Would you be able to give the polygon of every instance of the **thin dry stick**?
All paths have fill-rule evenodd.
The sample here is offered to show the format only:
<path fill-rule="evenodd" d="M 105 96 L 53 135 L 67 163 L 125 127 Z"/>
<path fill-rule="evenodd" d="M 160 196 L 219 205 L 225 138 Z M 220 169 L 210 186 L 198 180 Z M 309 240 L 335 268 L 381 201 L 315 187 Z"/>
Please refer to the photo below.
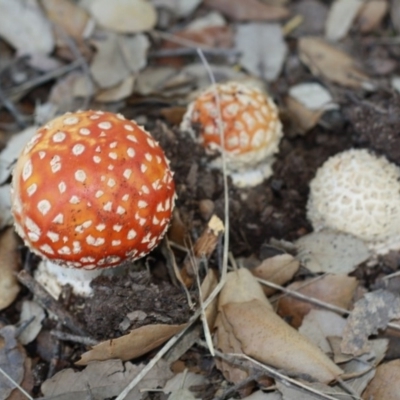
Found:
<path fill-rule="evenodd" d="M 174 277 L 174 278 L 178 280 L 181 286 L 185 293 L 189 307 L 191 310 L 195 307 L 191 299 L 190 294 L 183 280 L 179 269 L 176 262 L 175 256 L 171 249 L 168 238 L 166 236 L 163 240 L 163 243 L 165 247 L 165 252 L 162 251 L 167 260 L 172 267 L 175 275 L 170 274 Z"/>
<path fill-rule="evenodd" d="M 17 278 L 21 284 L 28 288 L 31 292 L 35 294 L 38 301 L 45 309 L 50 311 L 57 316 L 62 324 L 67 327 L 73 332 L 79 335 L 83 336 L 87 336 L 87 335 L 83 327 L 73 318 L 71 314 L 66 311 L 34 278 L 26 271 L 22 269 L 17 276 Z"/>
<path fill-rule="evenodd" d="M 94 346 L 98 344 L 99 342 L 89 337 L 81 336 L 67 333 L 62 331 L 56 330 L 52 330 L 51 329 L 50 334 L 56 338 L 63 341 L 70 341 L 74 343 L 82 344 L 86 346 Z"/>
<path fill-rule="evenodd" d="M 281 291 L 290 296 L 298 299 L 312 304 L 329 310 L 337 313 L 345 315 L 349 315 L 350 311 L 340 307 L 331 304 L 312 297 L 307 296 L 298 292 L 287 289 L 281 286 L 268 281 L 257 278 L 257 281 L 264 285 Z M 400 326 L 396 324 L 392 323 L 388 323 L 387 327 L 400 331 Z"/>
<path fill-rule="evenodd" d="M 33 400 L 33 397 L 29 396 L 31 395 L 25 391 L 14 379 L 10 376 L 0 367 L 0 373 L 14 385 L 16 389 L 17 389 L 26 396 L 29 400 Z"/>
<path fill-rule="evenodd" d="M 183 47 L 185 48 L 167 49 L 159 50 L 148 53 L 150 58 L 176 57 L 183 56 L 189 56 L 193 55 L 197 53 L 197 51 L 191 47 Z M 224 57 L 229 59 L 232 57 L 237 57 L 241 54 L 237 49 L 221 48 L 202 48 L 202 50 L 206 55 L 213 56 Z"/>
<path fill-rule="evenodd" d="M 226 279 L 228 260 L 229 234 L 229 199 L 226 164 L 226 158 L 224 150 L 222 150 L 223 175 L 224 189 L 225 212 L 224 221 L 225 226 L 223 255 L 221 277 L 218 284 L 204 303 L 203 308 L 198 309 L 189 321 L 186 327 L 180 332 L 170 339 L 156 355 L 127 386 L 118 396 L 115 400 L 124 400 L 129 393 L 157 363 L 161 357 L 162 357 L 166 354 L 194 323 L 201 315 L 204 309 L 206 309 L 216 297 L 224 285 Z M 223 130 L 219 97 L 216 97 L 218 114 L 218 127 L 221 137 L 222 148 L 224 148 L 224 143 Z M 215 80 L 208 63 L 200 49 L 198 49 L 198 53 L 210 77 L 211 82 L 215 85 Z"/>
<path fill-rule="evenodd" d="M 24 128 L 27 126 L 24 120 L 24 118 L 19 112 L 12 101 L 6 96 L 3 90 L 0 85 L 0 101 L 13 117 L 17 123 L 20 128 Z"/>
<path fill-rule="evenodd" d="M 73 55 L 76 59 L 81 61 L 81 68 L 83 73 L 85 77 L 86 88 L 87 88 L 89 94 L 84 97 L 81 109 L 85 110 L 88 108 L 91 98 L 91 94 L 93 90 L 93 83 L 91 78 L 91 74 L 89 66 L 86 60 L 79 49 L 74 39 L 69 35 L 67 33 L 64 28 L 54 23 L 52 23 L 53 26 L 60 35 L 66 42 Z"/>
<path fill-rule="evenodd" d="M 51 80 L 59 77 L 80 67 L 83 61 L 79 59 L 74 61 L 67 65 L 66 65 L 30 80 L 18 86 L 14 87 L 9 90 L 5 91 L 6 95 L 13 99 L 25 93 L 30 90 Z"/>

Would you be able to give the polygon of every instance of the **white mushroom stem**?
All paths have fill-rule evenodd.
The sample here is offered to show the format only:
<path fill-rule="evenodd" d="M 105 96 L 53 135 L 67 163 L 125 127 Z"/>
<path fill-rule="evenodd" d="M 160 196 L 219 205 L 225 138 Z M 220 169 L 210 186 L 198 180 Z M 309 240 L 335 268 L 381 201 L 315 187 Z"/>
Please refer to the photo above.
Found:
<path fill-rule="evenodd" d="M 61 293 L 63 286 L 68 284 L 72 287 L 73 293 L 87 298 L 93 294 L 93 290 L 90 285 L 95 278 L 102 274 L 103 270 L 102 269 L 92 270 L 66 268 L 47 260 L 42 260 L 38 266 L 37 270 L 35 272 L 35 279 L 56 299 L 58 299 Z"/>
<path fill-rule="evenodd" d="M 269 178 L 272 174 L 272 170 L 271 165 L 272 163 L 268 164 L 260 164 L 254 169 L 230 172 L 231 179 L 234 186 L 241 188 L 249 187 L 253 187 L 263 182 L 264 180 Z"/>

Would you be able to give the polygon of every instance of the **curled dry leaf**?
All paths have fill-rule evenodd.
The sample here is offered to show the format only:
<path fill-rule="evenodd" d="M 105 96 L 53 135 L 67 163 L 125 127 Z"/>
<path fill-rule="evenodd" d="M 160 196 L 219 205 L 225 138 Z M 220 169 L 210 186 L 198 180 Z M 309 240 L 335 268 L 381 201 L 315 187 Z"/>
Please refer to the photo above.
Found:
<path fill-rule="evenodd" d="M 372 0 L 365 2 L 357 18 L 358 28 L 362 33 L 367 33 L 374 30 L 379 26 L 386 15 L 389 9 L 389 5 L 387 0 Z"/>
<path fill-rule="evenodd" d="M 151 0 L 151 3 L 157 8 L 165 8 L 167 9 L 179 18 L 183 18 L 187 17 L 192 14 L 202 1 L 203 0 Z"/>
<path fill-rule="evenodd" d="M 301 102 L 290 96 L 285 97 L 285 102 L 287 109 L 289 118 L 291 119 L 292 125 L 291 127 L 293 132 L 296 134 L 303 134 L 310 130 L 317 124 L 324 112 L 324 110 L 311 110 L 304 106 Z"/>
<path fill-rule="evenodd" d="M 189 389 L 193 386 L 198 386 L 206 384 L 206 378 L 202 375 L 197 374 L 190 372 L 185 371 L 177 374 L 172 378 L 168 381 L 162 390 L 166 394 L 170 393 L 175 394 L 175 398 L 179 400 L 183 400 L 183 398 L 177 396 L 177 392 L 178 394 L 180 389 Z M 171 400 L 171 395 L 168 399 Z"/>
<path fill-rule="evenodd" d="M 338 314 L 331 311 L 323 310 L 311 310 L 304 318 L 302 324 L 299 329 L 299 332 L 306 337 L 326 353 L 328 353 L 332 351 L 330 344 L 327 338 L 329 336 L 336 336 L 341 337 L 346 324 L 346 320 Z"/>
<path fill-rule="evenodd" d="M 366 389 L 362 396 L 364 400 L 376 399 L 393 400 L 398 400 L 400 391 L 400 360 L 399 359 L 388 362 L 382 365 L 378 366 L 374 377 Z"/>
<path fill-rule="evenodd" d="M 3 232 L 0 238 L 0 310 L 1 310 L 9 306 L 15 299 L 20 291 L 20 287 L 17 280 L 16 275 L 20 267 L 18 254 L 17 251 L 18 241 L 13 228 L 9 228 Z"/>
<path fill-rule="evenodd" d="M 109 88 L 118 84 L 127 78 L 130 74 L 129 68 L 127 66 L 119 47 L 119 39 L 118 35 L 112 32 L 103 32 L 102 40 L 96 40 L 95 44 L 97 51 L 92 61 L 90 68 L 93 77 L 98 85 L 102 88 Z"/>
<path fill-rule="evenodd" d="M 287 46 L 284 40 L 282 30 L 280 25 L 275 23 L 251 23 L 249 24 L 239 24 L 236 30 L 235 47 L 241 53 L 240 62 L 243 67 L 253 74 L 269 81 L 275 80 L 280 73 L 287 53 Z"/>
<path fill-rule="evenodd" d="M 65 45 L 65 38 L 62 37 L 66 35 L 70 36 L 79 42 L 90 35 L 94 27 L 94 23 L 87 11 L 75 4 L 75 3 L 68 0 L 60 0 L 56 1 L 50 0 L 41 0 L 41 3 L 46 13 L 48 18 L 52 21 L 55 26 L 55 35 L 60 45 Z M 61 28 L 64 32 L 59 32 Z"/>
<path fill-rule="evenodd" d="M 262 261 L 262 263 L 254 268 L 250 269 L 251 273 L 256 277 L 264 280 L 272 282 L 279 285 L 283 285 L 292 279 L 294 275 L 299 269 L 299 261 L 292 256 L 288 254 L 282 254 L 272 257 L 268 258 Z M 263 285 L 263 290 L 266 296 L 269 296 L 276 292 L 276 289 L 271 288 Z"/>
<path fill-rule="evenodd" d="M 340 40 L 346 36 L 351 28 L 354 20 L 362 7 L 364 2 L 363 0 L 335 0 L 330 9 L 326 23 L 326 35 L 327 39 L 334 41 Z"/>
<path fill-rule="evenodd" d="M 22 305 L 20 320 L 21 324 L 29 322 L 29 323 L 22 332 L 19 336 L 19 340 L 21 344 L 25 345 L 31 342 L 36 338 L 40 331 L 42 327 L 42 322 L 45 318 L 45 314 L 44 310 L 40 305 L 33 301 L 25 300 Z"/>
<path fill-rule="evenodd" d="M 0 368 L 18 384 L 21 384 L 24 377 L 24 367 L 26 356 L 24 349 L 17 341 L 15 337 L 15 327 L 11 326 L 4 326 L 0 331 Z M 6 400 L 15 388 L 14 384 L 9 381 L 3 374 L 0 374 L 0 400 Z"/>
<path fill-rule="evenodd" d="M 113 87 L 99 91 L 95 96 L 95 100 L 99 102 L 104 102 L 104 103 L 120 101 L 128 97 L 132 94 L 134 87 L 135 79 L 135 75 L 130 75 L 120 83 Z"/>
<path fill-rule="evenodd" d="M 157 324 L 159 325 L 148 325 L 135 329 L 128 334 L 112 340 L 107 340 L 96 345 L 90 350 L 82 354 L 81 359 L 74 364 L 79 365 L 86 365 L 92 361 L 101 361 L 113 359 L 118 359 L 125 361 L 136 358 L 148 352 L 162 344 L 184 328 L 187 324 L 173 325 Z"/>
<path fill-rule="evenodd" d="M 31 0 L 28 5 L 26 0 L 0 0 L 0 36 L 12 46 L 16 49 L 19 54 L 32 54 L 37 53 L 48 54 L 54 49 L 54 39 L 51 27 L 49 22 L 46 18 L 41 10 L 40 6 L 36 0 Z"/>
<path fill-rule="evenodd" d="M 369 77 L 356 66 L 356 62 L 352 57 L 340 50 L 334 47 L 318 37 L 303 37 L 298 41 L 299 56 L 303 63 L 307 65 L 315 76 L 320 76 L 333 82 L 349 87 L 355 88 L 374 89 Z"/>
<path fill-rule="evenodd" d="M 7 181 L 11 174 L 12 168 L 14 167 L 14 163 L 18 157 L 25 145 L 29 140 L 35 133 L 37 129 L 35 126 L 32 126 L 27 128 L 21 132 L 12 136 L 8 142 L 5 148 L 0 154 L 0 184 L 3 184 Z"/>
<path fill-rule="evenodd" d="M 149 30 L 155 27 L 157 16 L 154 6 L 146 0 L 115 0 L 111 1 L 107 0 L 93 0 L 89 6 L 89 10 L 98 23 L 105 28 L 118 32 L 125 33 L 135 33 Z"/>
<path fill-rule="evenodd" d="M 355 270 L 358 265 L 368 259 L 370 254 L 365 242 L 351 235 L 324 230 L 326 231 L 313 232 L 300 238 L 295 242 L 298 252 L 297 256 L 306 268 L 315 273 L 323 272 L 337 274 L 347 274 Z"/>
<path fill-rule="evenodd" d="M 295 282 L 287 287 L 288 289 L 298 292 L 306 296 L 320 300 L 337 306 L 343 308 L 348 309 L 352 303 L 353 296 L 358 285 L 356 278 L 342 275 L 327 275 L 319 279 L 307 279 L 301 282 Z M 304 316 L 312 309 L 318 309 L 318 307 L 311 304 L 311 303 L 288 296 L 284 296 L 279 299 L 278 306 L 278 314 L 283 318 L 288 321 L 296 328 L 300 326 Z"/>
<path fill-rule="evenodd" d="M 384 329 L 391 320 L 400 318 L 400 297 L 388 291 L 383 290 L 379 290 L 374 292 L 365 294 L 364 298 L 357 301 L 348 319 L 343 335 L 343 340 L 341 346 L 342 352 L 357 356 L 369 351 L 370 347 L 368 341 L 368 336 L 377 333 L 379 329 Z"/>
<path fill-rule="evenodd" d="M 257 0 L 246 0 L 245 2 L 242 0 L 204 0 L 204 4 L 211 8 L 219 11 L 230 18 L 236 21 L 268 21 L 279 20 L 285 18 L 289 15 L 289 11 L 287 8 L 280 6 L 267 5 Z"/>
<path fill-rule="evenodd" d="M 137 35 L 123 36 L 118 36 L 118 44 L 120 48 L 124 58 L 126 64 L 131 73 L 136 73 L 141 70 L 146 66 L 147 62 L 147 53 L 150 46 L 150 42 L 147 36 L 143 34 L 135 34 Z"/>
<path fill-rule="evenodd" d="M 67 400 L 71 399 L 78 400 L 114 398 L 138 375 L 143 368 L 145 364 L 135 365 L 129 362 L 123 363 L 119 360 L 110 360 L 101 362 L 94 362 L 90 364 L 82 371 L 75 371 L 70 368 L 62 370 L 42 384 L 41 389 L 46 398 Z M 139 400 L 147 398 L 147 391 L 142 392 L 141 389 L 153 389 L 164 386 L 167 380 L 173 376 L 166 361 L 160 360 L 148 373 L 128 395 L 124 400 Z"/>
<path fill-rule="evenodd" d="M 327 383 L 336 379 L 343 371 L 327 357 L 324 353 L 282 320 L 273 310 L 257 281 L 247 269 L 241 269 L 227 275 L 226 283 L 220 294 L 218 308 L 219 312 L 216 323 L 217 332 L 216 337 L 216 345 L 224 352 L 231 352 L 231 342 L 245 354 L 267 364 L 293 375 L 308 375 L 312 379 Z M 225 372 L 228 366 L 227 361 L 219 361 L 218 366 Z M 233 374 L 228 374 L 226 378 L 231 379 Z M 236 369 L 231 366 L 231 370 Z"/>

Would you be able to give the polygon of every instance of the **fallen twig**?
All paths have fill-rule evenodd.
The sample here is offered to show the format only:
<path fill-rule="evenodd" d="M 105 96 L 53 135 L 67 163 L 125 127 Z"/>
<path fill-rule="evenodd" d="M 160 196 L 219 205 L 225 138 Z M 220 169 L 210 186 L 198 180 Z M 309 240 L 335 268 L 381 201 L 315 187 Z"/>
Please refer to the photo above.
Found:
<path fill-rule="evenodd" d="M 94 346 L 100 343 L 96 340 L 90 337 L 86 336 L 81 336 L 67 333 L 62 331 L 56 330 L 52 330 L 51 329 L 50 334 L 56 338 L 62 341 L 69 341 L 74 343 L 81 344 L 87 346 Z"/>
<path fill-rule="evenodd" d="M 5 91 L 4 94 L 13 100 L 17 99 L 25 94 L 30 90 L 51 80 L 57 78 L 70 72 L 82 66 L 82 61 L 83 60 L 79 59 L 74 61 L 69 64 L 53 70 L 47 73 L 27 81 L 20 85 Z"/>
<path fill-rule="evenodd" d="M 334 305 L 312 297 L 307 296 L 301 293 L 283 287 L 272 282 L 260 279 L 257 279 L 260 283 L 267 286 L 281 291 L 290 296 L 298 299 L 302 301 L 307 302 L 320 307 L 346 316 L 350 314 L 350 311 L 348 310 Z M 396 324 L 392 323 L 388 323 L 387 327 L 400 331 L 400 326 Z"/>
<path fill-rule="evenodd" d="M 88 336 L 84 329 L 72 316 L 69 312 L 64 309 L 26 270 L 21 270 L 17 276 L 18 281 L 29 289 L 35 296 L 38 302 L 47 310 L 56 315 L 61 323 L 69 329 L 76 334 L 83 336 Z"/>

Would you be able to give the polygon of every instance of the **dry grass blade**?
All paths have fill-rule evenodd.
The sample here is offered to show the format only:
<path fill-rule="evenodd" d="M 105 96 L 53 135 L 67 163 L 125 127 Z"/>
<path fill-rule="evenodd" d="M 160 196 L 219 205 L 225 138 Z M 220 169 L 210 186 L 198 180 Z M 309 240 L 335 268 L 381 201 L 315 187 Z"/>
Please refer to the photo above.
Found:
<path fill-rule="evenodd" d="M 33 397 L 32 397 L 16 382 L 0 367 L 0 373 L 7 379 L 24 395 L 30 400 L 33 400 Z"/>

